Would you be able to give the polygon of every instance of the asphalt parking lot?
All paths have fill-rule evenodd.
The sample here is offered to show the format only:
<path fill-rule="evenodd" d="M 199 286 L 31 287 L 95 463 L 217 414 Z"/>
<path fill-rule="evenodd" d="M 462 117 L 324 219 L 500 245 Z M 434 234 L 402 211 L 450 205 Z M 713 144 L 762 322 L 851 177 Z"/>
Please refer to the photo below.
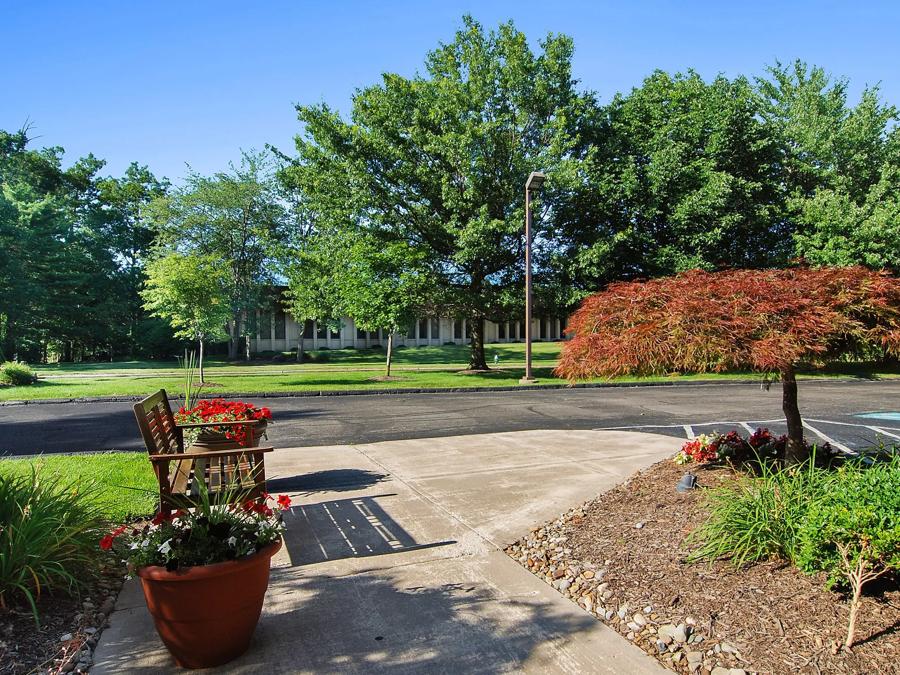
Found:
<path fill-rule="evenodd" d="M 289 447 L 361 443 L 533 429 L 594 429 L 627 428 L 684 437 L 713 430 L 769 428 L 776 433 L 783 432 L 780 389 L 777 385 L 767 390 L 755 384 L 704 384 L 578 389 L 306 397 L 249 399 L 273 408 L 274 419 L 269 440 L 276 446 Z M 129 401 L 0 406 L 0 455 L 18 455 L 106 450 L 143 450 Z M 851 450 L 878 443 L 900 442 L 900 381 L 843 380 L 839 381 L 803 381 L 800 386 L 800 405 L 811 440 L 828 441 Z"/>

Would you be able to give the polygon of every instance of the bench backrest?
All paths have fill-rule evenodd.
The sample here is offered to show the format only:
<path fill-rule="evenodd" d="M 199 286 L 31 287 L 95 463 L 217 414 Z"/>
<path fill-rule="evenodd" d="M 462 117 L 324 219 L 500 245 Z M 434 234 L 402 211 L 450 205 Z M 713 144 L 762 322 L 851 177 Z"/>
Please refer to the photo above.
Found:
<path fill-rule="evenodd" d="M 169 454 L 183 452 L 183 438 L 176 425 L 165 390 L 163 389 L 133 405 L 134 413 L 149 454 Z"/>

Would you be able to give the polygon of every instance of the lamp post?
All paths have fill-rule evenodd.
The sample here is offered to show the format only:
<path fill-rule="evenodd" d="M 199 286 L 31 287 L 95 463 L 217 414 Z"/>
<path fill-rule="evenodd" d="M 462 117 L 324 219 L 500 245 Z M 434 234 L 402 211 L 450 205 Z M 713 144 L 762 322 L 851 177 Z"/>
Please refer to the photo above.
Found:
<path fill-rule="evenodd" d="M 526 365 L 525 376 L 520 380 L 521 384 L 534 382 L 532 371 L 532 264 L 531 256 L 532 240 L 532 224 L 533 218 L 531 200 L 533 191 L 539 190 L 546 178 L 542 172 L 532 172 L 527 179 L 525 186 L 525 274 L 526 281 L 525 296 L 525 325 Z"/>

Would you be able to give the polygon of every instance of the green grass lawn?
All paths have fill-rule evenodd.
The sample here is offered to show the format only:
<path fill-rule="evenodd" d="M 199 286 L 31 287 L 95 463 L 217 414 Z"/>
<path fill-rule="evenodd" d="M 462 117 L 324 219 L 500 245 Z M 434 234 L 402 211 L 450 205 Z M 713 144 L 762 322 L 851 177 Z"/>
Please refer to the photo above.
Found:
<path fill-rule="evenodd" d="M 65 483 L 76 489 L 88 490 L 92 484 L 96 489 L 96 499 L 103 512 L 111 521 L 116 522 L 153 513 L 156 508 L 158 495 L 156 479 L 145 453 L 96 453 L 73 455 L 46 455 L 24 459 L 0 459 L 0 473 L 27 474 L 34 468 L 40 475 L 59 475 Z"/>
<path fill-rule="evenodd" d="M 524 372 L 524 343 L 486 345 L 486 356 L 492 367 L 491 372 L 471 374 L 460 372 L 466 367 L 469 347 L 455 345 L 404 348 L 397 350 L 392 380 L 382 380 L 384 352 L 379 350 L 324 350 L 313 353 L 314 360 L 301 364 L 260 359 L 249 363 L 212 359 L 207 363 L 205 394 L 287 392 L 420 388 L 463 388 L 517 385 Z M 36 385 L 17 387 L 0 387 L 0 401 L 101 396 L 144 396 L 164 387 L 170 395 L 178 395 L 183 389 L 176 362 L 133 361 L 112 363 L 56 364 L 36 367 L 41 379 Z M 534 363 L 538 386 L 565 383 L 551 373 L 559 354 L 561 343 L 534 343 Z M 824 371 L 805 373 L 801 377 L 857 377 L 864 378 L 893 377 L 897 374 L 870 364 L 836 364 Z M 677 375 L 650 377 L 626 377 L 613 380 L 620 383 L 740 379 L 759 376 L 747 371 L 723 374 Z M 499 359 L 498 366 L 493 365 L 495 353 Z"/>
<path fill-rule="evenodd" d="M 384 366 L 385 354 L 384 349 L 324 349 L 311 352 L 305 363 L 297 364 L 292 353 L 285 353 L 285 361 L 273 362 L 271 356 L 247 362 L 242 361 L 230 362 L 220 357 L 206 358 L 205 365 L 210 371 L 263 373 L 272 372 L 303 372 L 309 370 L 355 369 L 362 367 L 377 370 Z M 178 370 L 177 360 L 165 361 L 124 361 L 93 363 L 62 363 L 32 366 L 41 376 L 52 376 L 105 374 L 144 376 L 166 375 Z M 393 354 L 394 368 L 463 368 L 467 365 L 470 351 L 468 345 L 444 345 L 442 346 L 398 347 Z M 485 344 L 486 359 L 491 363 L 499 356 L 499 366 L 524 364 L 525 343 Z M 561 342 L 540 342 L 533 344 L 533 364 L 554 367 L 560 353 Z"/>

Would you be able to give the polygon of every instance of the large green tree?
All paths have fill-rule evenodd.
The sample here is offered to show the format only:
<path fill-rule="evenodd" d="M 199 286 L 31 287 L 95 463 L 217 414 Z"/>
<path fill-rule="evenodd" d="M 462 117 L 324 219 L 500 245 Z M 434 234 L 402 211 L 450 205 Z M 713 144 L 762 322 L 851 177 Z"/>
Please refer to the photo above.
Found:
<path fill-rule="evenodd" d="M 191 171 L 183 185 L 164 197 L 155 200 L 146 211 L 158 230 L 162 246 L 171 250 L 219 257 L 228 267 L 230 278 L 228 297 L 231 310 L 229 350 L 229 358 L 238 358 L 241 336 L 246 338 L 245 355 L 249 356 L 249 342 L 253 328 L 252 321 L 263 291 L 275 280 L 276 260 L 286 233 L 286 210 L 279 193 L 272 160 L 263 152 L 243 153 L 240 164 L 230 166 L 229 170 L 206 177 Z"/>
<path fill-rule="evenodd" d="M 305 132 L 296 139 L 298 158 L 284 171 L 285 183 L 299 194 L 298 201 L 319 226 L 359 231 L 384 245 L 401 242 L 422 256 L 444 301 L 444 312 L 468 318 L 472 329 L 470 367 L 485 369 L 483 320 L 504 315 L 523 305 L 523 185 L 531 170 L 544 170 L 549 177 L 543 215 L 552 215 L 551 205 L 576 178 L 579 126 L 593 102 L 592 96 L 578 91 L 571 72 L 572 39 L 551 34 L 540 43 L 541 51 L 532 52 L 524 35 L 509 22 L 489 32 L 468 16 L 453 41 L 442 45 L 427 55 L 424 73 L 411 78 L 386 73 L 381 82 L 356 92 L 350 121 L 324 105 L 297 107 Z M 541 242 L 549 218 L 537 218 L 536 239 Z"/>
<path fill-rule="evenodd" d="M 777 147 L 759 116 L 758 98 L 750 82 L 742 77 L 730 80 L 721 75 L 708 83 L 693 71 L 672 75 L 658 70 L 627 95 L 619 95 L 587 120 L 584 138 L 593 150 L 582 162 L 583 180 L 559 208 L 556 267 L 568 285 L 589 290 L 617 279 L 665 275 L 694 268 L 765 266 L 789 257 L 789 243 L 775 225 L 780 202 L 777 171 Z"/>
<path fill-rule="evenodd" d="M 128 309 L 134 305 L 137 292 L 134 282 L 128 284 L 128 251 L 140 237 L 128 222 L 136 217 L 138 198 L 116 204 L 104 186 L 113 183 L 125 185 L 132 181 L 132 173 L 121 179 L 100 177 L 104 163 L 91 155 L 64 169 L 62 148 L 31 149 L 26 129 L 14 133 L 0 132 L 0 351 L 6 359 L 18 354 L 21 358 L 44 359 L 53 354 L 65 360 L 130 353 L 135 343 L 129 340 L 130 322 Z M 143 185 L 153 185 L 157 193 L 165 189 L 146 169 L 133 168 L 142 175 Z M 127 232 L 131 231 L 135 239 L 130 241 Z"/>
<path fill-rule="evenodd" d="M 897 127 L 898 109 L 882 101 L 877 87 L 866 87 L 855 105 L 848 103 L 848 80 L 832 78 L 821 68 L 798 61 L 788 65 L 777 63 L 757 83 L 761 99 L 761 115 L 779 150 L 779 182 L 784 198 L 780 219 L 787 236 L 794 236 L 797 254 L 812 263 L 823 265 L 846 265 L 861 264 L 876 268 L 900 269 L 900 192 L 900 132 Z"/>

